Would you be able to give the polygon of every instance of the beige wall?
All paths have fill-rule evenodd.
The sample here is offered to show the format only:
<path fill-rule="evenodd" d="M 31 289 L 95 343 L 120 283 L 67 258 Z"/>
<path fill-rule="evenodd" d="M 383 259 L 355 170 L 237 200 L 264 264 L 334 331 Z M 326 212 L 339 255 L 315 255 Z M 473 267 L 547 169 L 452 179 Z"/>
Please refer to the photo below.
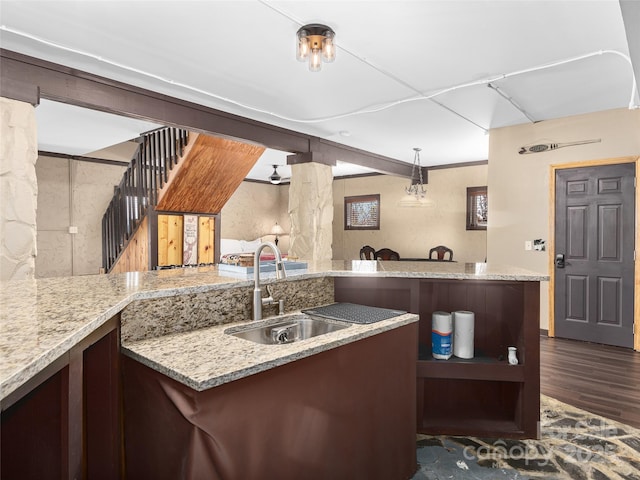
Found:
<path fill-rule="evenodd" d="M 550 166 L 591 160 L 640 155 L 640 110 L 617 109 L 592 114 L 588 114 L 492 130 L 490 136 L 488 183 L 489 191 L 489 224 L 487 240 L 488 262 L 513 265 L 548 274 L 549 257 L 553 252 L 548 248 L 546 252 L 524 251 L 524 241 L 540 238 L 550 241 L 549 234 L 549 178 Z M 521 155 L 517 152 L 521 146 L 547 142 L 564 143 L 589 139 L 601 139 L 600 143 L 561 148 L 543 153 Z M 541 328 L 548 328 L 549 320 L 547 304 L 549 299 L 548 285 L 545 281 L 541 287 Z"/>
<path fill-rule="evenodd" d="M 101 225 L 102 217 L 112 197 L 114 186 L 119 184 L 126 167 L 122 166 L 102 164 L 49 157 L 39 157 L 36 169 L 39 187 L 37 224 L 38 238 L 38 254 L 36 258 L 36 277 L 40 278 L 44 277 L 91 274 L 99 273 L 102 263 L 102 234 Z M 134 144 L 111 147 L 108 151 L 93 152 L 89 156 L 129 162 L 135 148 Z M 78 227 L 78 234 L 69 234 L 69 226 Z"/>
<path fill-rule="evenodd" d="M 35 259 L 37 251 L 36 238 L 36 213 L 38 189 L 35 167 L 37 159 L 37 129 L 34 107 L 27 103 L 0 98 L 0 280 L 17 280 L 33 278 L 35 271 Z"/>
<path fill-rule="evenodd" d="M 221 210 L 221 237 L 226 238 L 249 241 L 261 237 L 266 241 L 273 241 L 275 237 L 269 233 L 275 222 L 279 223 L 286 232 L 290 232 L 290 224 L 287 212 L 289 185 L 274 185 L 263 183 L 244 181 Z M 289 244 L 289 236 L 280 236 L 278 246 L 283 253 L 288 252 Z"/>
<path fill-rule="evenodd" d="M 466 231 L 466 187 L 487 185 L 487 165 L 430 170 L 427 188 L 427 198 L 433 202 L 433 207 L 399 207 L 398 203 L 409 183 L 408 179 L 384 175 L 334 180 L 333 259 L 358 259 L 360 247 L 368 244 L 377 249 L 385 247 L 395 250 L 403 257 L 427 257 L 430 248 L 442 244 L 454 249 L 454 260 L 461 262 L 484 262 L 486 254 L 486 231 Z M 381 230 L 344 231 L 344 197 L 379 193 L 381 197 Z M 491 204 L 492 192 L 489 188 L 489 204 Z"/>

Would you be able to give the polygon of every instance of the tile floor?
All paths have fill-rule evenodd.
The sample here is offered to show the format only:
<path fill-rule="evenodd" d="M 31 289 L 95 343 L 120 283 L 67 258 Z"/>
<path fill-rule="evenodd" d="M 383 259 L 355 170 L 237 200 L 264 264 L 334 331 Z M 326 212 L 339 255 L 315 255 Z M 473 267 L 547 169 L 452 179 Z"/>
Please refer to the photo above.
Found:
<path fill-rule="evenodd" d="M 417 445 L 418 469 L 412 480 L 497 480 L 501 479 L 518 480 L 565 480 L 640 480 L 640 430 L 609 420 L 541 395 L 541 440 L 510 440 L 468 437 L 458 437 L 418 435 Z"/>

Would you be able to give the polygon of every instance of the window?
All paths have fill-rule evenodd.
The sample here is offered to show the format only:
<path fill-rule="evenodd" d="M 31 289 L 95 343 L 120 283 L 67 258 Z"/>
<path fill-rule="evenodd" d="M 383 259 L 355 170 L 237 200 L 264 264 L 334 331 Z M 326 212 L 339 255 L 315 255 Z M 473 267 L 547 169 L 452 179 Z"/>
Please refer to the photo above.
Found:
<path fill-rule="evenodd" d="M 344 213 L 345 223 L 344 230 L 380 230 L 380 194 L 369 195 L 345 197 L 344 202 L 345 209 Z"/>
<path fill-rule="evenodd" d="M 487 186 L 482 186 L 480 187 L 467 187 L 467 199 L 466 230 L 487 230 L 488 210 L 488 201 Z"/>

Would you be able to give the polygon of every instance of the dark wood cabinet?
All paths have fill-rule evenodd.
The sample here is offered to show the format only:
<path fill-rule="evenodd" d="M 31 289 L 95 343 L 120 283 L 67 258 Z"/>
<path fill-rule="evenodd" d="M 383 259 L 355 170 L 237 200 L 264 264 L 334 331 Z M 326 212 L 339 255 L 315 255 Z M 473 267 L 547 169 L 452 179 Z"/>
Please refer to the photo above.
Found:
<path fill-rule="evenodd" d="M 417 429 L 418 433 L 433 434 L 495 436 L 514 438 L 537 438 L 540 410 L 539 343 L 539 281 L 472 280 L 336 277 L 335 282 L 335 300 L 404 310 L 420 314 L 417 371 Z M 474 340 L 474 359 L 462 359 L 452 357 L 448 360 L 435 360 L 431 353 L 431 316 L 434 311 L 454 312 L 460 310 L 473 311 L 475 317 Z M 507 358 L 507 346 L 517 346 L 519 365 L 508 365 Z"/>
<path fill-rule="evenodd" d="M 123 385 L 125 412 L 126 464 L 128 477 L 173 480 L 179 478 L 234 479 L 352 479 L 359 478 L 387 480 L 411 478 L 416 468 L 415 425 L 415 369 L 417 353 L 412 347 L 417 343 L 418 324 L 411 323 L 201 391 L 197 391 L 127 356 L 123 358 Z"/>
<path fill-rule="evenodd" d="M 121 394 L 119 365 L 120 345 L 119 316 L 115 316 L 2 401 L 1 420 L 1 478 L 26 480 L 31 479 L 122 479 L 121 444 Z"/>

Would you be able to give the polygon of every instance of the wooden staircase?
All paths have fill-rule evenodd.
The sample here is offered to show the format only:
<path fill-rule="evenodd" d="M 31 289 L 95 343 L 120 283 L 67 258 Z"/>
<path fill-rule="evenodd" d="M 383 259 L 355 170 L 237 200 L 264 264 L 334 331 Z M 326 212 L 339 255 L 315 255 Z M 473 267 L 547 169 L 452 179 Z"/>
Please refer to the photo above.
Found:
<path fill-rule="evenodd" d="M 171 128 L 165 128 L 141 136 L 139 149 L 123 177 L 103 218 L 103 267 L 106 272 L 144 271 L 188 264 L 212 264 L 217 257 L 219 233 L 219 213 L 266 148 L 235 141 Z"/>

